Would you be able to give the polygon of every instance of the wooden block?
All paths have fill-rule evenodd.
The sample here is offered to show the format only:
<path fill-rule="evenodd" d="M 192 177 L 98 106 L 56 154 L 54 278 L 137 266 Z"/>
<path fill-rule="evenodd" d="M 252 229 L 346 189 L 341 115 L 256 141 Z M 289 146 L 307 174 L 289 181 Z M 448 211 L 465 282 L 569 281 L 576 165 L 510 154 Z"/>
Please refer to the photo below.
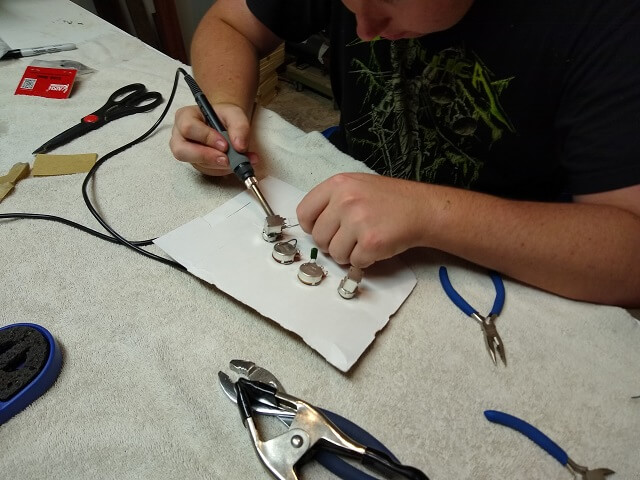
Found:
<path fill-rule="evenodd" d="M 260 79 L 266 78 L 271 72 L 275 72 L 278 67 L 284 63 L 285 55 L 284 44 L 281 44 L 275 51 L 263 58 L 260 62 Z"/>
<path fill-rule="evenodd" d="M 10 182 L 3 182 L 5 183 L 0 183 L 0 202 L 13 190 L 14 186 L 14 184 Z"/>
<path fill-rule="evenodd" d="M 329 75 L 324 74 L 317 68 L 312 66 L 302 70 L 298 69 L 294 64 L 288 64 L 285 73 L 285 77 L 294 82 L 308 87 L 330 98 L 333 98 L 333 94 L 331 88 L 330 78 Z"/>
<path fill-rule="evenodd" d="M 258 96 L 263 95 L 268 92 L 276 89 L 278 80 L 277 74 L 273 71 L 271 75 L 270 75 L 261 82 L 258 87 L 257 94 Z"/>
<path fill-rule="evenodd" d="M 0 184 L 9 183 L 16 184 L 20 180 L 27 177 L 30 171 L 30 167 L 28 163 L 15 163 L 7 174 L 8 175 L 0 176 Z"/>
<path fill-rule="evenodd" d="M 257 103 L 261 105 L 261 106 L 265 106 L 269 104 L 277 95 L 278 92 L 277 88 L 276 88 L 256 98 Z"/>

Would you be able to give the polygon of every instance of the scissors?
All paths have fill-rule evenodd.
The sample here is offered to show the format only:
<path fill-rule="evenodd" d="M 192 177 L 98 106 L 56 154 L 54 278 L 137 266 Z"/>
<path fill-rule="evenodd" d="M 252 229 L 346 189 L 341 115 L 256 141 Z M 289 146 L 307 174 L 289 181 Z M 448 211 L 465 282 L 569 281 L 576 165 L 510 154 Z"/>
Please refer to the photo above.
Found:
<path fill-rule="evenodd" d="M 125 116 L 150 111 L 162 103 L 163 99 L 159 92 L 147 91 L 146 86 L 140 83 L 134 83 L 123 87 L 113 92 L 104 105 L 94 112 L 82 118 L 79 123 L 54 137 L 35 150 L 33 154 L 46 153 L 112 121 Z"/>
<path fill-rule="evenodd" d="M 249 430 L 255 451 L 263 465 L 274 477 L 283 480 L 298 480 L 296 468 L 311 456 L 326 469 L 344 480 L 375 480 L 380 477 L 370 475 L 341 459 L 339 455 L 356 459 L 364 465 L 377 467 L 379 472 L 386 472 L 396 478 L 400 477 L 413 480 L 428 480 L 427 476 L 416 468 L 402 464 L 381 442 L 356 424 L 337 414 L 310 404 L 286 393 L 282 385 L 272 373 L 250 361 L 232 360 L 228 367 L 240 377 L 235 383 L 223 370 L 219 372 L 219 382 L 225 395 L 238 406 L 244 424 Z M 288 431 L 265 442 L 261 439 L 253 418 L 254 414 L 275 416 L 288 427 Z"/>
<path fill-rule="evenodd" d="M 478 311 L 468 304 L 464 299 L 453 287 L 449 279 L 446 267 L 441 266 L 439 270 L 439 275 L 441 283 L 447 295 L 458 308 L 478 322 L 481 325 L 484 335 L 486 347 L 494 365 L 497 365 L 496 350 L 504 365 L 506 366 L 507 362 L 503 343 L 496 329 L 495 322 L 503 307 L 505 299 L 505 291 L 503 282 L 499 274 L 495 272 L 490 273 L 496 292 L 495 300 L 489 315 L 485 317 L 479 314 Z"/>

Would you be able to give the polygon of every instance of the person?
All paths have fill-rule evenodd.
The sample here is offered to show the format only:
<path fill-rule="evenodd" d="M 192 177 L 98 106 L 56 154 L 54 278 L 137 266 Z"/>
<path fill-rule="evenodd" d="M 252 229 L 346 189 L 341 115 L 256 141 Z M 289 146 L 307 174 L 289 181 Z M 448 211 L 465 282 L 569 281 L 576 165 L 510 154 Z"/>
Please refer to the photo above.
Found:
<path fill-rule="evenodd" d="M 572 2 L 536 2 L 494 0 L 217 0 L 199 24 L 191 47 L 194 75 L 227 128 L 233 145 L 239 152 L 247 149 L 259 58 L 273 51 L 283 40 L 300 41 L 324 29 L 330 37 L 330 66 L 333 91 L 341 113 L 340 127 L 330 139 L 339 149 L 370 166 L 378 174 L 342 173 L 321 182 L 306 195 L 296 209 L 302 229 L 339 263 L 363 267 L 416 247 L 439 249 L 500 272 L 526 284 L 572 299 L 629 307 L 640 306 L 640 63 L 636 62 L 640 43 L 640 1 L 577 0 Z M 225 139 L 205 124 L 196 106 L 188 106 L 177 111 L 170 146 L 174 156 L 208 175 L 228 175 Z M 260 160 L 251 152 L 252 163 Z"/>

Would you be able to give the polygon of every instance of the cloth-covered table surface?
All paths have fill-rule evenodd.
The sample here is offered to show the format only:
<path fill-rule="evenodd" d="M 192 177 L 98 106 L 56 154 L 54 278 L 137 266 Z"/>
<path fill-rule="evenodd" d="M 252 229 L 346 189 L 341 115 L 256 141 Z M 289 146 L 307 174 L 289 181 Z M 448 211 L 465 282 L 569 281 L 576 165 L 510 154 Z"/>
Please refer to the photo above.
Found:
<path fill-rule="evenodd" d="M 506 303 L 496 325 L 506 347 L 508 366 L 494 366 L 486 352 L 480 327 L 451 303 L 439 283 L 438 268 L 447 266 L 452 283 L 480 313 L 487 314 L 496 295 L 486 270 L 434 250 L 414 249 L 400 256 L 417 277 L 416 288 L 349 372 L 340 372 L 299 338 L 223 292 L 193 276 L 67 226 L 44 220 L 4 220 L 0 221 L 0 327 L 18 323 L 36 323 L 49 330 L 62 348 L 63 365 L 59 378 L 45 394 L 0 427 L 0 477 L 8 479 L 137 479 L 228 479 L 269 478 L 255 454 L 236 407 L 221 393 L 216 376 L 233 358 L 251 360 L 275 373 L 290 393 L 349 418 L 382 441 L 404 463 L 418 467 L 433 479 L 571 478 L 563 466 L 521 434 L 485 420 L 484 409 L 502 410 L 528 421 L 549 435 L 578 464 L 615 469 L 614 479 L 640 479 L 640 400 L 631 398 L 640 394 L 640 324 L 627 310 L 567 300 L 505 278 Z M 30 58 L 0 62 L 0 176 L 18 162 L 34 163 L 31 151 L 103 104 L 111 92 L 135 81 L 163 94 L 166 103 L 151 112 L 124 117 L 57 149 L 53 153 L 97 153 L 100 157 L 147 131 L 166 105 L 178 63 L 69 2 L 34 0 L 0 2 L 0 37 L 13 48 L 75 41 L 79 49 L 38 58 L 77 60 L 97 71 L 79 81 L 66 101 L 13 95 Z M 148 139 L 105 162 L 90 185 L 89 196 L 108 223 L 127 239 L 156 238 L 218 207 L 245 189 L 235 177 L 208 178 L 173 158 L 168 145 L 175 110 L 194 101 L 182 79 L 167 117 Z M 257 177 L 273 176 L 305 191 L 338 172 L 367 172 L 366 167 L 334 149 L 319 132 L 304 133 L 267 109 L 256 111 L 251 148 L 262 156 Z M 56 215 L 102 230 L 83 202 L 81 188 L 85 174 L 24 178 L 0 204 L 0 213 L 23 212 Z M 300 473 L 303 478 L 327 479 L 333 476 L 313 462 Z M 163 255 L 153 244 L 148 250 Z M 23 45 L 31 32 L 32 44 Z"/>

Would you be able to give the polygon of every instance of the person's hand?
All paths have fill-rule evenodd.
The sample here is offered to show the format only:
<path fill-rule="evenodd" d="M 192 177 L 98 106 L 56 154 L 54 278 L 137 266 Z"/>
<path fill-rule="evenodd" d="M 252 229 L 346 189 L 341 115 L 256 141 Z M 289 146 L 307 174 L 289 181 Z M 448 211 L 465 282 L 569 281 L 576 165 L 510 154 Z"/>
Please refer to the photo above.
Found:
<path fill-rule="evenodd" d="M 362 268 L 368 267 L 376 261 L 392 257 L 408 249 L 419 245 L 424 232 L 422 219 L 426 217 L 423 185 L 414 182 L 370 174 L 344 173 L 332 177 L 318 185 L 307 194 L 297 207 L 297 215 L 301 228 L 312 235 L 317 246 L 340 264 L 349 264 Z"/>
<path fill-rule="evenodd" d="M 176 159 L 189 163 L 199 171 L 207 175 L 217 176 L 226 175 L 231 172 L 226 152 L 228 148 L 228 142 L 220 133 L 205 123 L 204 119 L 198 107 L 194 105 L 181 108 L 176 111 L 174 124 L 170 141 L 170 148 Z M 216 104 L 214 108 L 221 121 L 227 126 L 227 130 L 233 146 L 238 152 L 246 154 L 253 165 L 259 161 L 256 154 L 246 152 L 249 142 L 250 123 L 244 111 L 238 106 L 231 104 Z"/>

